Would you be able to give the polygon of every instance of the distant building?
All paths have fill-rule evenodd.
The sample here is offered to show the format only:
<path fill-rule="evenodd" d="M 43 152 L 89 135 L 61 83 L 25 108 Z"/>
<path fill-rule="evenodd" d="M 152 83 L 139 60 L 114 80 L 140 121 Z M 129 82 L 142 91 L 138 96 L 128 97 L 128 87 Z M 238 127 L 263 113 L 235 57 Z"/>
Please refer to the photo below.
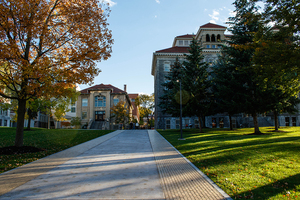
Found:
<path fill-rule="evenodd" d="M 87 125 L 87 129 L 117 129 L 118 124 L 114 124 L 113 119 L 111 119 L 111 107 L 121 101 L 125 102 L 125 106 L 128 108 L 130 117 L 132 114 L 132 105 L 129 96 L 126 91 L 126 85 L 124 85 L 124 90 L 122 90 L 109 84 L 107 85 L 103 84 L 99 84 L 80 91 L 81 93 L 77 100 L 76 109 L 76 116 L 81 118 L 82 125 Z"/>
<path fill-rule="evenodd" d="M 158 105 L 160 101 L 159 97 L 161 97 L 164 93 L 163 83 L 167 81 L 165 77 L 170 71 L 172 65 L 178 56 L 179 61 L 183 62 L 185 58 L 184 54 L 189 54 L 189 46 L 193 38 L 197 39 L 201 44 L 203 49 L 204 61 L 212 64 L 217 60 L 221 45 L 224 44 L 225 40 L 230 38 L 230 35 L 225 34 L 227 27 L 218 25 L 216 24 L 208 23 L 200 27 L 196 34 L 188 34 L 175 37 L 173 42 L 172 47 L 155 51 L 153 54 L 151 74 L 154 76 L 155 109 L 155 129 L 179 129 L 180 125 L 180 121 L 178 117 L 173 117 L 167 114 L 164 114 Z M 204 126 L 212 128 L 218 128 L 229 127 L 229 117 L 222 113 L 212 116 L 206 116 Z M 279 122 L 280 126 L 300 126 L 300 118 L 298 113 L 296 114 L 283 114 L 279 116 Z M 232 117 L 234 127 L 253 127 L 253 120 L 251 116 L 241 113 Z M 259 126 L 274 126 L 274 117 L 271 112 L 269 115 L 260 115 L 258 118 Z M 192 127 L 199 127 L 199 122 L 197 117 L 184 117 L 182 121 L 183 128 L 192 125 Z"/>
<path fill-rule="evenodd" d="M 4 110 L 4 109 L 0 107 L 0 126 L 3 126 L 10 127 L 10 121 L 11 119 L 10 114 L 10 110 Z"/>
<path fill-rule="evenodd" d="M 139 106 L 138 108 L 136 104 L 135 103 L 135 99 L 140 95 L 138 94 L 128 94 L 129 97 L 131 101 L 133 109 L 132 112 L 132 118 L 137 120 L 138 123 L 140 121 Z"/>
<path fill-rule="evenodd" d="M 175 37 L 173 42 L 172 47 L 156 51 L 153 53 L 152 68 L 151 73 L 154 77 L 155 108 L 155 128 L 160 129 L 173 129 L 180 128 L 179 119 L 163 113 L 158 105 L 160 100 L 159 99 L 164 93 L 164 89 L 162 83 L 166 82 L 165 76 L 170 72 L 171 66 L 175 61 L 178 56 L 179 61 L 183 62 L 185 58 L 185 54 L 189 54 L 189 46 L 193 38 L 194 38 L 202 42 L 201 43 L 203 48 L 204 61 L 212 63 L 217 59 L 220 48 L 227 36 L 223 33 L 228 29 L 226 27 L 210 23 L 201 26 L 196 34 L 188 34 Z M 183 124 L 184 128 L 187 125 L 192 124 L 197 127 L 199 124 L 198 119 L 193 117 L 191 118 L 187 117 L 183 119 Z"/>

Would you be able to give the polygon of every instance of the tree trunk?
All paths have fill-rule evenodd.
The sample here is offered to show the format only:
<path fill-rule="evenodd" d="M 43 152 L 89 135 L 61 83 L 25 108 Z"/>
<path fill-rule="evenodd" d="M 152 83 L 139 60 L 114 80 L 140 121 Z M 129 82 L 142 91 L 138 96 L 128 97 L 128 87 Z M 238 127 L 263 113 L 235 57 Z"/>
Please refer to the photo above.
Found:
<path fill-rule="evenodd" d="M 27 129 L 25 130 L 30 130 L 31 126 L 30 124 L 31 122 L 31 117 L 29 117 L 28 120 Z"/>
<path fill-rule="evenodd" d="M 50 129 L 50 119 L 51 115 L 49 113 L 48 118 L 48 129 Z M 51 114 L 51 109 L 50 112 Z"/>
<path fill-rule="evenodd" d="M 230 130 L 233 130 L 232 120 L 232 116 L 229 114 L 230 128 Z"/>
<path fill-rule="evenodd" d="M 206 118 L 205 120 L 205 115 L 202 115 L 203 128 L 206 128 L 206 120 L 205 122 Z"/>
<path fill-rule="evenodd" d="M 261 133 L 259 129 L 257 115 L 258 114 L 254 112 L 252 115 L 253 116 L 254 128 L 254 133 L 257 134 L 261 134 Z"/>
<path fill-rule="evenodd" d="M 274 111 L 274 115 L 275 127 L 275 131 L 278 131 L 279 125 L 278 119 L 278 115 L 277 111 Z"/>
<path fill-rule="evenodd" d="M 202 127 L 202 123 L 200 122 L 202 121 L 201 118 L 203 117 L 199 116 L 198 115 L 199 125 L 199 129 L 200 133 L 203 133 Z"/>
<path fill-rule="evenodd" d="M 16 129 L 15 146 L 18 147 L 22 147 L 23 145 L 23 141 L 24 125 L 24 121 L 26 109 L 26 99 L 18 99 L 18 103 L 17 118 L 17 125 Z"/>
<path fill-rule="evenodd" d="M 27 129 L 25 130 L 30 130 L 30 128 L 31 124 L 30 126 L 31 120 L 32 112 L 30 108 L 28 108 L 27 112 L 28 116 L 28 120 Z"/>

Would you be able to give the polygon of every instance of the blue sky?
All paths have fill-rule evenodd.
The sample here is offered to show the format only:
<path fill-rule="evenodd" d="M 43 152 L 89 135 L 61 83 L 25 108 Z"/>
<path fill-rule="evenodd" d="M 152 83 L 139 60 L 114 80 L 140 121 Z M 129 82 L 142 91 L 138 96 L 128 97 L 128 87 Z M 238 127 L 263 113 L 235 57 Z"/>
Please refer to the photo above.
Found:
<path fill-rule="evenodd" d="M 97 67 L 103 71 L 94 80 L 94 84 L 110 84 L 123 90 L 126 83 L 128 93 L 143 93 L 150 94 L 154 92 L 154 78 L 151 74 L 152 56 L 155 51 L 171 47 L 174 37 L 180 35 L 196 33 L 200 26 L 209 22 L 227 26 L 225 23 L 232 14 L 234 9 L 233 0 L 103 0 L 110 3 L 111 12 L 108 20 L 114 41 L 111 57 L 108 60 L 99 62 Z M 84 89 L 91 86 L 87 85 L 80 85 L 80 89 Z"/>

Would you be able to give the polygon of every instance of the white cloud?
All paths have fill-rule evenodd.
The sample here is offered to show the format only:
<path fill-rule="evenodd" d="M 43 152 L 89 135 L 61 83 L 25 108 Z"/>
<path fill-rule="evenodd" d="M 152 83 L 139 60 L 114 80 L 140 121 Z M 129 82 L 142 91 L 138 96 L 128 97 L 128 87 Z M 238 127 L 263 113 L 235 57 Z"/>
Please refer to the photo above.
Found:
<path fill-rule="evenodd" d="M 236 12 L 229 9 L 228 8 L 229 14 L 230 17 L 234 17 L 236 14 Z"/>
<path fill-rule="evenodd" d="M 208 22 L 215 24 L 217 24 L 215 20 L 211 20 Z"/>
<path fill-rule="evenodd" d="M 156 18 L 157 18 L 157 15 L 153 16 Z"/>
<path fill-rule="evenodd" d="M 118 3 L 111 1 L 113 0 L 102 0 L 103 2 L 104 3 L 109 4 L 110 7 L 112 7 Z"/>
<path fill-rule="evenodd" d="M 212 19 L 209 21 L 212 23 L 217 23 L 215 22 L 219 20 L 219 18 L 218 16 L 220 15 L 219 11 L 215 10 L 213 10 L 213 14 L 209 14 L 209 15 Z M 211 22 L 212 21 L 214 22 Z"/>
<path fill-rule="evenodd" d="M 155 0 L 156 2 L 156 3 L 160 4 L 160 0 Z"/>

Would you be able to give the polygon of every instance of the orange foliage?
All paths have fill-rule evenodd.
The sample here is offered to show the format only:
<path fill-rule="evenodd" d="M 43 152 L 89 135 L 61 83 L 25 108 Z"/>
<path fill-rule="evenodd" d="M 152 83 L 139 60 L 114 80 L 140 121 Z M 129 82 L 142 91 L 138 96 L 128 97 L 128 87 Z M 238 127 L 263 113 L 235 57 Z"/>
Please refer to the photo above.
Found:
<path fill-rule="evenodd" d="M 111 53 L 111 46 L 113 43 L 111 32 L 108 28 L 107 18 L 110 11 L 108 7 L 97 0 L 0 0 L 0 86 L 4 86 L 12 91 L 17 99 L 27 99 L 47 95 L 54 96 L 65 95 L 66 88 L 74 87 L 75 83 L 82 84 L 90 83 L 101 72 L 96 67 L 96 62 L 108 59 Z M 13 98 L 10 93 L 4 93 L 2 89 L 0 95 Z"/>

